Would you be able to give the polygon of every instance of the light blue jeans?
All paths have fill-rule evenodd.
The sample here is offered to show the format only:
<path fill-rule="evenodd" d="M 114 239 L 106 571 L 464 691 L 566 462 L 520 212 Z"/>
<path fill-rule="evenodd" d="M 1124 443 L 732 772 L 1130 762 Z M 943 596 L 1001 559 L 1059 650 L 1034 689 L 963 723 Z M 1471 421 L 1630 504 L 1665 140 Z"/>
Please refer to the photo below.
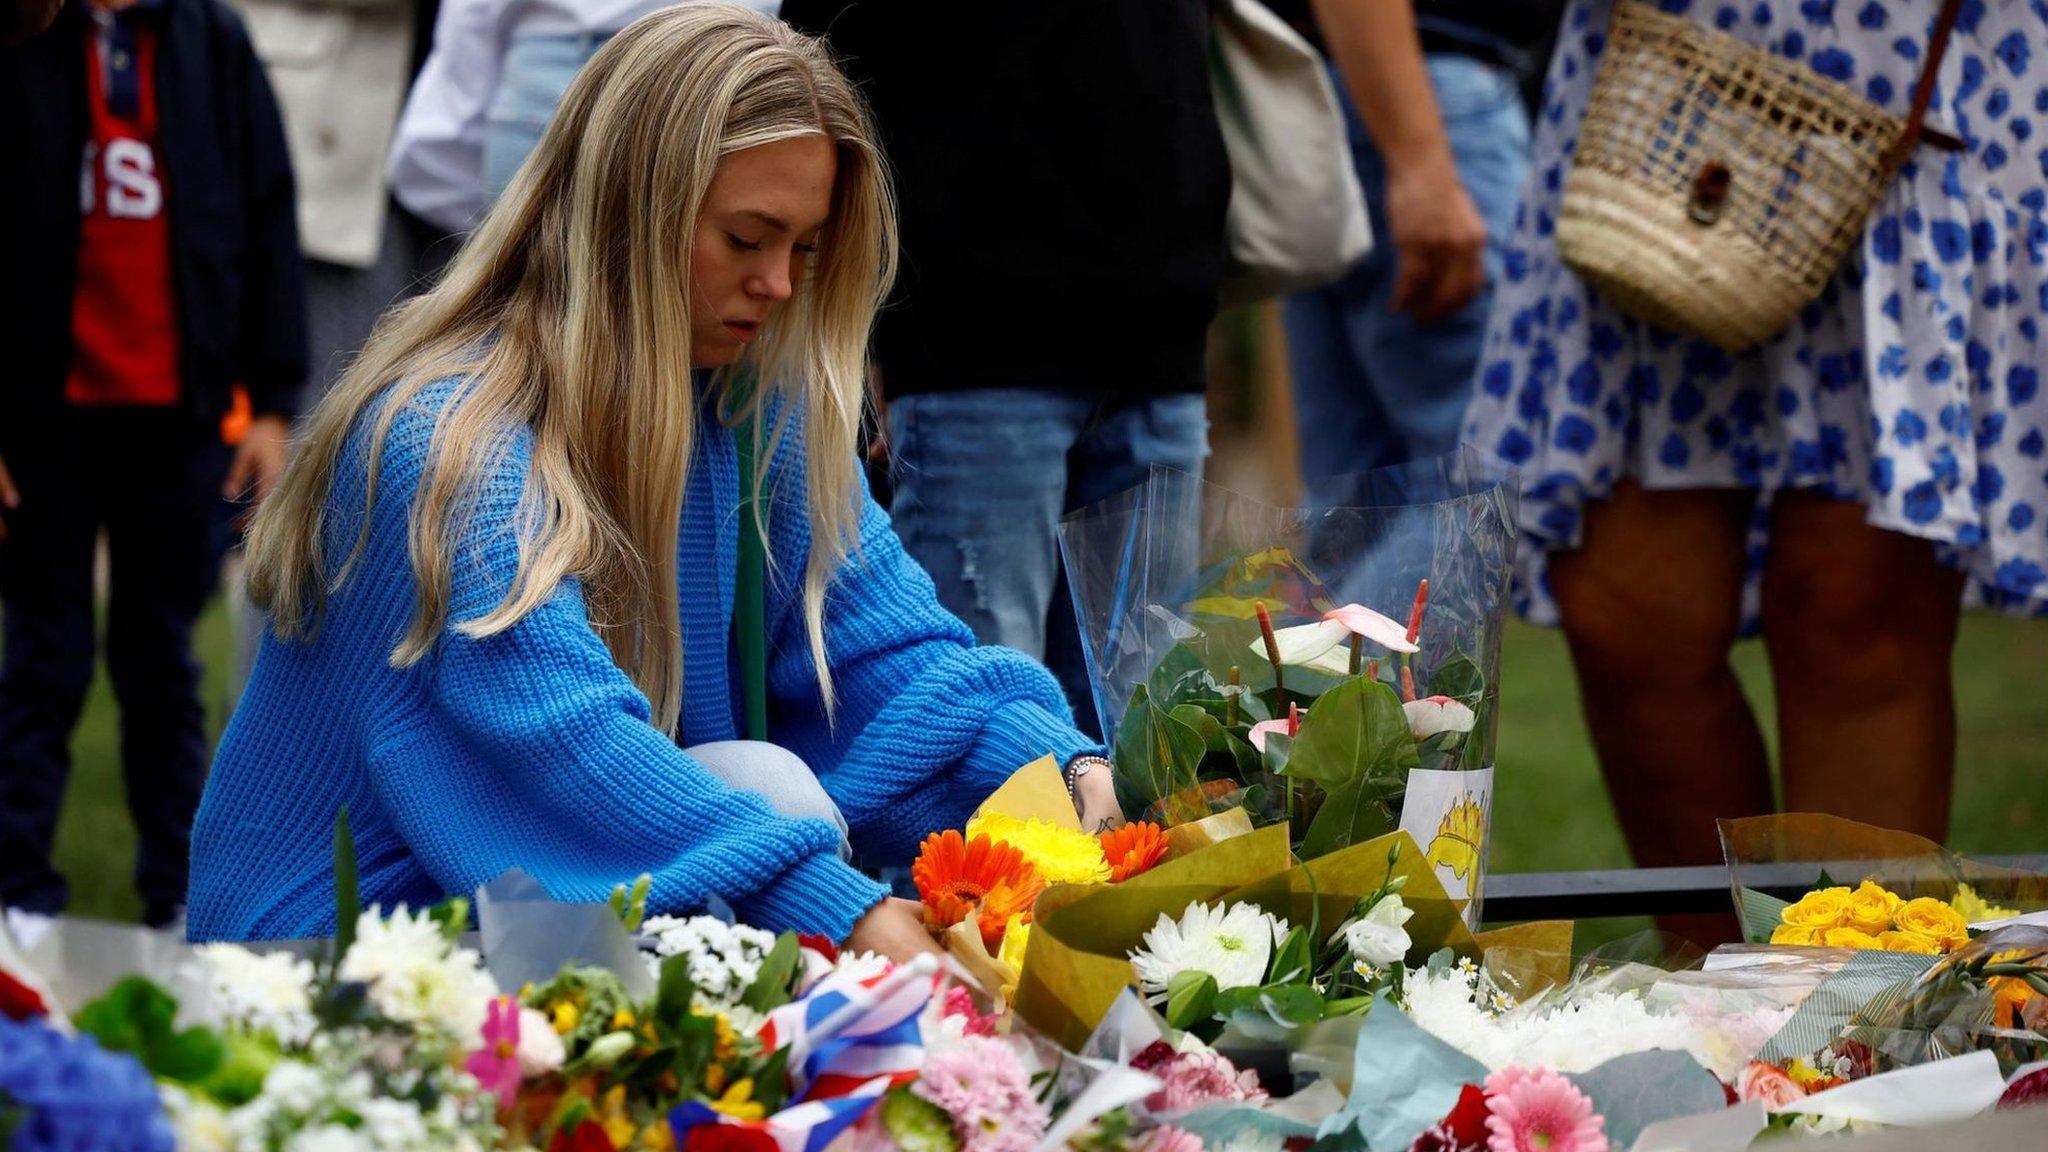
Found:
<path fill-rule="evenodd" d="M 1386 169 L 1348 100 L 1344 105 L 1355 165 L 1366 196 L 1376 243 L 1371 253 L 1339 281 L 1288 299 L 1284 312 L 1305 482 L 1312 505 L 1326 508 L 1344 499 L 1336 478 L 1453 450 L 1472 389 L 1492 295 L 1490 287 L 1454 315 L 1428 325 L 1389 311 L 1398 258 L 1384 210 Z M 1432 55 L 1426 61 L 1459 175 L 1487 226 L 1486 271 L 1489 283 L 1499 278 L 1522 184 L 1529 168 L 1530 124 L 1511 73 L 1460 55 Z"/>
<path fill-rule="evenodd" d="M 511 42 L 502 63 L 499 81 L 486 115 L 483 162 L 486 195 L 495 202 L 538 143 L 575 75 L 610 37 L 610 33 L 569 36 L 518 37 Z"/>
<path fill-rule="evenodd" d="M 807 764 L 793 752 L 771 743 L 742 740 L 705 743 L 687 748 L 684 752 L 727 785 L 761 794 L 776 812 L 794 819 L 819 819 L 836 826 L 840 835 L 840 858 L 851 858 L 847 821 Z"/>
<path fill-rule="evenodd" d="M 1142 483 L 1156 463 L 1199 475 L 1208 451 L 1205 397 L 1195 393 L 1116 400 L 1046 389 L 975 389 L 900 397 L 889 404 L 895 526 L 906 548 L 933 578 L 942 604 L 968 624 L 980 642 L 1011 647 L 1044 661 L 1061 682 L 1081 728 L 1091 730 L 1095 711 L 1078 631 L 1058 552 L 1056 530 L 1060 517 Z"/>

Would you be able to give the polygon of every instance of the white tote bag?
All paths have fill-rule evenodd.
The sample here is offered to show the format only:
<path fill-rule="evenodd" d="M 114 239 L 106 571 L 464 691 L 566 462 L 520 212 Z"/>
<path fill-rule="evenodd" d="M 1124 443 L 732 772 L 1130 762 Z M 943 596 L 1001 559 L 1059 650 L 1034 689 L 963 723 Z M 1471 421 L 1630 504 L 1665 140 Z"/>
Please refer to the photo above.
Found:
<path fill-rule="evenodd" d="M 1354 169 L 1341 109 L 1320 55 L 1298 33 L 1256 0 L 1218 0 L 1213 23 L 1212 89 L 1233 179 L 1227 218 L 1228 253 L 1221 293 L 1224 303 L 1244 303 L 1318 286 L 1338 278 L 1371 249 L 1372 240 L 1363 194 Z"/>

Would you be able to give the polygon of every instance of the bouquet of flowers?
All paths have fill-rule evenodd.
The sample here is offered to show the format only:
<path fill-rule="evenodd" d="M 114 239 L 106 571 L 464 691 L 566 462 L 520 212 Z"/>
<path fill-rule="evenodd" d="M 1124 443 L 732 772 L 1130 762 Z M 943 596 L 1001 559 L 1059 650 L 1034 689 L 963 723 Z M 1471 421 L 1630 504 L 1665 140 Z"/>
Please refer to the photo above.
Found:
<path fill-rule="evenodd" d="M 2048 878 L 1962 859 L 1921 837 L 1820 814 L 1784 814 L 1719 822 L 1738 912 L 1749 941 L 1789 946 L 1832 947 L 1934 956 L 1951 953 L 1968 942 L 1974 932 L 2048 905 Z"/>
<path fill-rule="evenodd" d="M 1300 856 L 1315 857 L 1404 828 L 1429 852 L 1445 888 L 1478 906 L 1490 808 L 1498 652 L 1515 530 L 1515 487 L 1470 454 L 1363 476 L 1357 481 L 1357 505 L 1318 512 L 1263 505 L 1172 470 L 1155 469 L 1145 484 L 1068 517 L 1059 533 L 1100 715 L 1112 738 L 1118 790 L 1128 816 L 1177 827 L 1240 807 L 1255 825 L 1287 823 Z"/>

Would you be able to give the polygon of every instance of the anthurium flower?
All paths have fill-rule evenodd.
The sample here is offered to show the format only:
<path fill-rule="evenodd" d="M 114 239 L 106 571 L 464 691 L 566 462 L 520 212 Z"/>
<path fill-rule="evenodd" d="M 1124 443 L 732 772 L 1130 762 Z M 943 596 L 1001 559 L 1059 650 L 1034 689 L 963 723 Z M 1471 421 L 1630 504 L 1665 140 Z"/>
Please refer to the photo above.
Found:
<path fill-rule="evenodd" d="M 1451 697 L 1438 695 L 1406 702 L 1403 708 L 1412 733 L 1418 741 L 1441 732 L 1462 733 L 1470 732 L 1475 725 L 1476 717 L 1474 710 L 1462 702 Z"/>
<path fill-rule="evenodd" d="M 1275 733 L 1287 735 L 1291 738 L 1298 735 L 1301 717 L 1298 704 L 1290 702 L 1288 716 L 1280 719 L 1264 721 L 1253 725 L 1247 733 L 1247 740 L 1262 754 L 1266 751 L 1267 736 Z"/>
<path fill-rule="evenodd" d="M 1280 662 L 1287 665 L 1312 667 L 1337 674 L 1348 674 L 1348 654 L 1335 651 L 1354 635 L 1394 652 L 1414 653 L 1420 649 L 1409 639 L 1406 625 L 1359 604 L 1348 604 L 1328 612 L 1320 622 L 1277 629 L 1273 635 Z M 1264 655 L 1264 636 L 1250 646 Z"/>

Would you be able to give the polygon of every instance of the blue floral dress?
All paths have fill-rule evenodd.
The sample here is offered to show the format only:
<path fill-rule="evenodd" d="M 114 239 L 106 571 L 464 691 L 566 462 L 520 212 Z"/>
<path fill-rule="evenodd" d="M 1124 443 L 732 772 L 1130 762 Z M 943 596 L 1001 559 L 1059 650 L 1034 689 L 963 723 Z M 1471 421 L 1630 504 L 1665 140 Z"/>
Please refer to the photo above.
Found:
<path fill-rule="evenodd" d="M 1972 598 L 2024 615 L 2048 614 L 2048 338 L 2048 0 L 1968 0 L 1943 63 L 1929 121 L 1968 142 L 1961 154 L 1923 147 L 1888 191 L 1842 271 L 1794 325 L 1764 346 L 1738 356 L 1634 322 L 1599 299 L 1558 259 L 1552 227 L 1602 46 L 1611 0 L 1572 0 L 1550 69 L 1531 168 L 1495 303 L 1464 437 L 1522 470 L 1524 490 L 1516 607 L 1533 621 L 1557 622 L 1546 580 L 1547 552 L 1578 545 L 1584 508 L 1628 476 L 1648 488 L 1743 487 L 1758 489 L 1745 627 L 1752 630 L 1771 494 L 1792 487 L 1866 504 L 1869 524 L 1934 540 L 1943 561 L 1968 573 Z M 1807 64 L 1898 115 L 1908 111 L 1938 0 L 1666 0 L 1660 5 Z"/>

